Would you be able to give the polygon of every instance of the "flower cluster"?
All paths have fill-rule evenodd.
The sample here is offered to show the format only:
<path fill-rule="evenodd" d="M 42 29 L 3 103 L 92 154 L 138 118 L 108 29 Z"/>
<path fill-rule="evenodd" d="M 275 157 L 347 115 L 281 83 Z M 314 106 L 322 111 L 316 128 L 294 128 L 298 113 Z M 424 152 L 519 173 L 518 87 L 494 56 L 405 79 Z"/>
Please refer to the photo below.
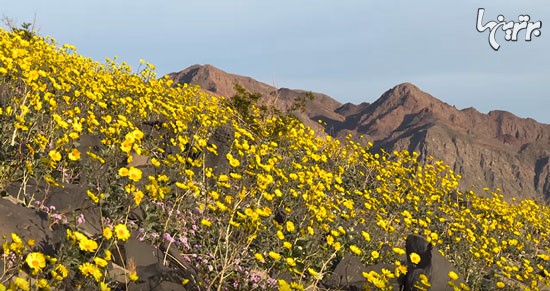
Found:
<path fill-rule="evenodd" d="M 197 277 L 178 277 L 182 284 L 196 284 L 205 289 L 221 286 L 227 289 L 269 289 L 298 290 L 317 285 L 330 276 L 334 262 L 345 255 L 355 256 L 366 265 L 382 263 L 391 264 L 396 268 L 363 274 L 368 288 L 390 289 L 389 282 L 407 272 L 404 244 L 406 233 L 422 234 L 456 265 L 457 272 L 448 273 L 450 285 L 460 277 L 466 279 L 462 289 L 490 286 L 497 288 L 529 287 L 534 290 L 548 285 L 550 252 L 549 208 L 532 200 L 508 201 L 497 191 L 478 194 L 459 191 L 459 177 L 442 161 L 429 160 L 421 164 L 415 152 L 372 152 L 372 143 L 355 141 L 351 136 L 338 140 L 312 130 L 294 118 L 280 114 L 268 114 L 252 103 L 245 118 L 227 102 L 228 98 L 209 95 L 192 86 L 174 84 L 168 77 L 156 78 L 153 65 L 144 62 L 144 69 L 134 73 L 128 65 L 109 60 L 102 64 L 81 56 L 69 44 L 59 48 L 53 39 L 0 30 L 0 154 L 0 190 L 18 182 L 23 190 L 30 181 L 41 181 L 50 188 L 79 184 L 100 216 L 96 233 L 85 228 L 88 213 L 74 213 L 75 220 L 55 220 L 68 230 L 54 259 L 15 234 L 4 245 L 4 284 L 13 289 L 68 289 L 92 287 L 109 291 L 139 279 L 133 260 L 113 262 L 112 257 L 133 236 L 156 247 L 166 242 L 180 251 L 180 260 L 195 269 Z M 15 197 L 28 206 L 36 205 L 34 194 L 21 190 Z M 126 270 L 124 280 L 111 274 L 115 264 Z M 415 264 L 420 264 L 420 255 L 412 253 L 408 259 Z M 425 288 L 431 286 L 427 277 L 417 282 Z M 221 132 L 229 133 L 227 138 L 216 138 Z"/>

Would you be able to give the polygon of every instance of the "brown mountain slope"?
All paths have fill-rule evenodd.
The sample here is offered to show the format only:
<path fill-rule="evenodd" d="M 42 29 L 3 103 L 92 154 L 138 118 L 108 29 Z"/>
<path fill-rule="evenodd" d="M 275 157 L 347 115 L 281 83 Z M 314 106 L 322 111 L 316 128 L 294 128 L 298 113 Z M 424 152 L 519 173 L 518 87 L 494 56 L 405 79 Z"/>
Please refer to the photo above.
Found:
<path fill-rule="evenodd" d="M 364 135 L 375 143 L 376 147 L 388 150 L 403 149 L 420 152 L 422 158 L 431 155 L 448 163 L 455 171 L 463 176 L 462 186 L 479 191 L 483 187 L 495 188 L 499 187 L 507 197 L 546 197 L 550 195 L 550 125 L 538 123 L 535 120 L 520 118 L 506 111 L 492 111 L 487 114 L 483 114 L 472 108 L 459 110 L 422 91 L 412 84 L 405 83 L 397 86 L 383 94 L 379 99 L 356 115 L 357 124 L 348 122 L 346 130 L 335 134 L 340 137 L 349 132 Z"/>
<path fill-rule="evenodd" d="M 221 96 L 230 97 L 235 94 L 234 84 L 238 84 L 251 93 L 260 93 L 263 97 L 260 102 L 267 105 L 272 106 L 284 111 L 289 110 L 293 104 L 295 99 L 301 96 L 305 96 L 308 91 L 298 90 L 293 90 L 285 88 L 277 88 L 255 80 L 251 78 L 228 73 L 211 65 L 195 65 L 179 72 L 168 74 L 174 81 L 181 84 L 185 83 L 198 85 L 203 89 L 213 94 Z M 314 97 L 313 100 L 306 102 L 306 107 L 304 112 L 297 112 L 296 115 L 307 125 L 319 131 L 322 128 L 314 117 L 317 116 L 322 116 L 342 122 L 344 118 L 339 114 L 333 111 L 342 104 L 326 95 L 318 93 L 312 93 Z"/>
<path fill-rule="evenodd" d="M 316 120 L 321 120 L 326 123 L 325 130 L 328 134 L 341 138 L 352 132 L 355 136 L 364 135 L 366 140 L 374 142 L 376 148 L 383 148 L 390 152 L 396 149 L 406 149 L 419 152 L 422 159 L 430 155 L 447 162 L 455 172 L 463 176 L 462 182 L 463 190 L 472 189 L 480 192 L 482 187 L 500 188 L 507 197 L 538 198 L 550 196 L 550 125 L 538 123 L 535 120 L 520 118 L 506 111 L 492 111 L 487 114 L 483 114 L 472 108 L 460 110 L 424 92 L 412 84 L 406 83 L 394 87 L 386 92 L 372 104 L 364 103 L 357 105 L 349 103 L 341 104 L 327 95 L 314 93 L 314 100 L 307 102 L 305 112 L 297 116 L 306 124 L 317 130 L 322 129 Z M 257 81 L 251 78 L 227 73 L 210 65 L 196 65 L 170 75 L 177 83 L 187 83 L 200 85 L 204 89 L 218 95 L 231 96 L 235 93 L 232 85 L 237 83 L 249 91 L 259 93 L 265 96 L 261 102 L 282 110 L 289 109 L 295 98 L 307 92 L 299 90 L 279 89 Z"/>

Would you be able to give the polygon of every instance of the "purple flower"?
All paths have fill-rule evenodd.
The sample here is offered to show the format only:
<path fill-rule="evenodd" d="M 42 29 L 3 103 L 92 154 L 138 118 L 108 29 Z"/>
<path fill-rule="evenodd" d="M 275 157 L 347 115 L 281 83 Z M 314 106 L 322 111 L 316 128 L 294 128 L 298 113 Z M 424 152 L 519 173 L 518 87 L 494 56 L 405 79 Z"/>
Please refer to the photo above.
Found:
<path fill-rule="evenodd" d="M 78 217 L 77 215 L 76 221 L 77 219 L 77 225 L 81 225 L 81 224 L 85 223 L 85 218 L 83 214 L 81 213 Z"/>
<path fill-rule="evenodd" d="M 171 243 L 175 243 L 177 241 L 168 233 L 164 233 L 163 237 L 164 239 L 165 240 Z"/>

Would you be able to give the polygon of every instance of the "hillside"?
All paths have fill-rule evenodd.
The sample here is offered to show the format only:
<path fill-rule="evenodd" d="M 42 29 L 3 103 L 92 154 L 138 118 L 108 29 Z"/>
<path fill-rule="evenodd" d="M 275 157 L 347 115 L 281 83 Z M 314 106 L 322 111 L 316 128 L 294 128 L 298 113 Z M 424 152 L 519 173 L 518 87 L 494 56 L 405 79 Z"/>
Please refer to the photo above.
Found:
<path fill-rule="evenodd" d="M 504 111 L 492 111 L 487 114 L 483 114 L 472 108 L 460 110 L 439 100 L 409 83 L 394 86 L 371 104 L 365 102 L 358 105 L 348 103 L 343 105 L 328 96 L 314 93 L 315 99 L 309 102 L 304 114 L 299 116 L 304 123 L 316 129 L 320 128 L 317 121 L 321 120 L 326 123 L 325 132 L 342 140 L 350 133 L 357 137 L 364 135 L 366 141 L 371 141 L 377 149 L 384 149 L 389 152 L 406 149 L 420 153 L 421 161 L 429 156 L 446 161 L 457 174 L 462 176 L 462 190 L 472 189 L 480 192 L 487 187 L 493 189 L 500 188 L 506 197 L 546 199 L 550 194 L 550 125 L 538 123 L 532 119 L 524 119 Z M 288 108 L 293 96 L 304 91 L 285 89 L 278 89 L 250 78 L 226 73 L 210 65 L 201 66 L 196 65 L 177 73 L 169 74 L 176 83 L 198 84 L 212 93 L 227 96 L 234 95 L 233 84 L 238 83 L 251 92 L 257 92 L 269 96 L 281 96 L 271 105 L 282 109 Z"/>
<path fill-rule="evenodd" d="M 531 200 L 506 201 L 500 193 L 461 192 L 459 179 L 442 160 L 418 161 L 419 153 L 407 151 L 380 153 L 347 137 L 342 141 L 319 133 L 283 113 L 266 115 L 253 103 L 246 115 L 234 108 L 226 98 L 205 92 L 196 86 L 179 85 L 167 77 L 157 78 L 152 65 L 145 62 L 139 71 L 110 60 L 103 64 L 80 55 L 73 45 L 61 45 L 28 31 L 10 32 L 0 29 L 0 228 L 3 255 L 0 264 L 0 290 L 399 290 L 490 290 L 547 289 L 550 285 L 550 207 Z M 381 105 L 341 105 L 336 111 L 355 115 Z M 389 93 L 386 102 L 400 106 Z M 410 108 L 422 108 L 404 99 Z M 408 84 L 400 93 L 415 89 Z M 445 107 L 436 101 L 430 108 Z"/>

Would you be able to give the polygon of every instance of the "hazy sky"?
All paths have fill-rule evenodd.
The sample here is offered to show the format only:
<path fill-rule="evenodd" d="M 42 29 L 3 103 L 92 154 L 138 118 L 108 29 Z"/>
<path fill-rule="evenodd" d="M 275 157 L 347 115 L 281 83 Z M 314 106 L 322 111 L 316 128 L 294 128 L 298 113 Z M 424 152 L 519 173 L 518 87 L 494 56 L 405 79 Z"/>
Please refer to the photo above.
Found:
<path fill-rule="evenodd" d="M 275 86 L 309 90 L 327 94 L 342 102 L 373 102 L 385 91 L 400 83 L 411 82 L 440 99 L 459 108 L 474 106 L 483 113 L 495 108 L 510 111 L 522 117 L 530 117 L 550 124 L 550 95 L 546 87 L 550 82 L 550 8 L 546 0 L 438 1 L 375 1 L 367 0 L 313 1 L 209 0 L 121 1 L 16 1 L 0 0 L 0 13 L 21 23 L 34 21 L 40 34 L 53 36 L 60 44 L 67 43 L 75 45 L 80 53 L 99 61 L 116 55 L 137 69 L 141 58 L 156 65 L 159 75 L 181 70 L 193 64 L 211 64 L 228 72 L 248 76 Z M 481 33 L 476 30 L 477 8 L 486 8 L 483 23 L 496 20 L 501 13 L 507 21 L 518 21 L 519 15 L 528 14 L 531 22 L 542 21 L 541 35 L 526 43 L 524 31 L 520 32 L 518 42 L 505 42 L 503 30 L 497 31 L 496 40 L 501 46 L 497 52 L 488 45 L 489 30 Z"/>

